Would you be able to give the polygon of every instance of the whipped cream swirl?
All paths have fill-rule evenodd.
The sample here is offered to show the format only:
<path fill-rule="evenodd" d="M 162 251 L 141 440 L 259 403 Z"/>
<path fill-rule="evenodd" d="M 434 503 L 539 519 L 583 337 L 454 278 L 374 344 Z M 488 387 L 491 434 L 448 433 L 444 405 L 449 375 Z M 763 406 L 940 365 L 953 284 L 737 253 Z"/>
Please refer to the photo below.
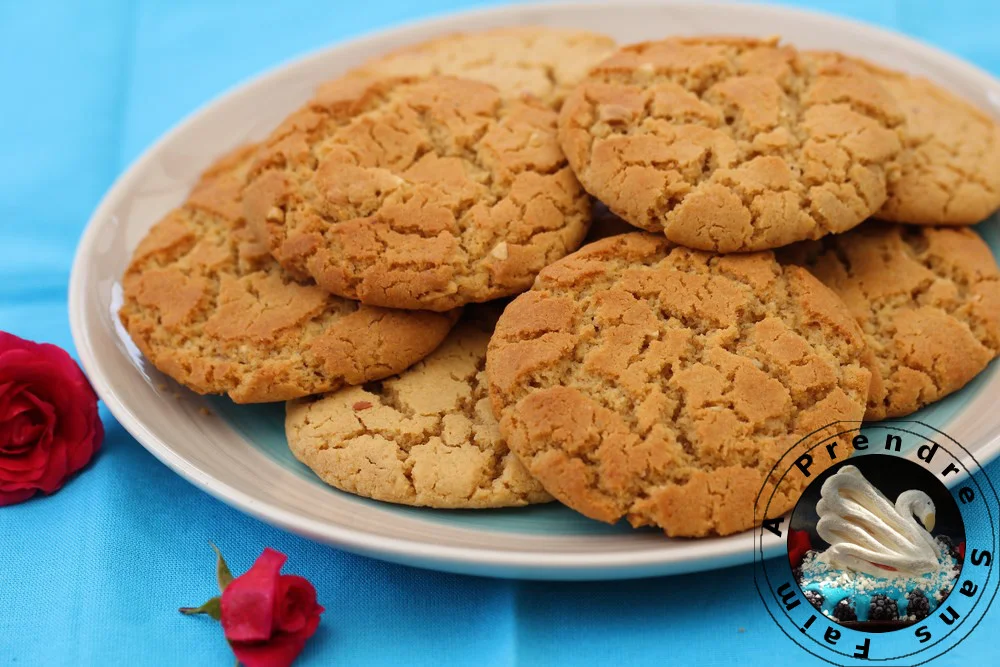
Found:
<path fill-rule="evenodd" d="M 876 576 L 892 576 L 896 571 L 900 575 L 914 576 L 934 571 L 938 568 L 939 549 L 930 532 L 934 526 L 935 506 L 927 494 L 918 490 L 909 490 L 900 494 L 894 505 L 853 466 L 845 466 L 824 482 L 816 509 L 819 519 L 817 530 L 820 537 L 831 545 L 817 558 L 835 568 L 855 570 Z"/>

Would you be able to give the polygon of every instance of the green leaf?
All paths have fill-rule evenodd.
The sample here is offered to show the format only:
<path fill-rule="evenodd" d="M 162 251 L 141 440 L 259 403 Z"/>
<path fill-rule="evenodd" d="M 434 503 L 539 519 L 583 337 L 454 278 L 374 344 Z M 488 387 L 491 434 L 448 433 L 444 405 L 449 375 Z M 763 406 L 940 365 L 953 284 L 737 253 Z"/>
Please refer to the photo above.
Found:
<path fill-rule="evenodd" d="M 197 615 L 202 614 L 207 615 L 217 621 L 221 619 L 221 597 L 217 596 L 210 599 L 200 606 L 196 608 L 188 607 L 179 608 L 180 613 L 187 615 Z"/>
<path fill-rule="evenodd" d="M 226 562 L 217 546 L 214 543 L 208 542 L 217 555 L 217 577 L 220 593 L 223 592 L 228 585 L 234 578 Z"/>

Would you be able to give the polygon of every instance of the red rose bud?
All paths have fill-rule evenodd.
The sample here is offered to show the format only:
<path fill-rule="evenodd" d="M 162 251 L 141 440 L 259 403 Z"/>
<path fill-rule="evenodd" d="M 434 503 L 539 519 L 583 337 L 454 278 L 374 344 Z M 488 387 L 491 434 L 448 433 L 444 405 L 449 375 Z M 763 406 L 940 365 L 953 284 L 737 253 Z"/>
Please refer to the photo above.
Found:
<path fill-rule="evenodd" d="M 246 667 L 288 667 L 302 651 L 306 642 L 316 631 L 324 608 L 317 604 L 315 589 L 310 582 L 299 576 L 279 574 L 288 557 L 267 547 L 251 568 L 239 577 L 234 579 L 217 548 L 217 576 L 222 595 L 211 599 L 198 608 L 181 608 L 181 612 L 188 615 L 204 614 L 221 621 L 225 635 L 238 661 Z"/>
<path fill-rule="evenodd" d="M 807 552 L 811 550 L 811 544 L 808 531 L 791 529 L 789 533 L 788 542 L 788 553 L 790 566 L 794 569 L 800 566 Z"/>
<path fill-rule="evenodd" d="M 223 626 L 226 638 L 231 641 L 263 641 L 271 638 L 281 568 L 287 559 L 285 555 L 266 547 L 252 567 L 245 573 L 231 582 L 222 594 Z"/>
<path fill-rule="evenodd" d="M 39 492 L 50 494 L 60 489 L 68 478 L 87 464 L 99 448 L 103 439 L 103 428 L 97 410 L 97 396 L 80 368 L 65 351 L 55 345 L 34 343 L 0 330 L 0 506 L 23 502 Z"/>

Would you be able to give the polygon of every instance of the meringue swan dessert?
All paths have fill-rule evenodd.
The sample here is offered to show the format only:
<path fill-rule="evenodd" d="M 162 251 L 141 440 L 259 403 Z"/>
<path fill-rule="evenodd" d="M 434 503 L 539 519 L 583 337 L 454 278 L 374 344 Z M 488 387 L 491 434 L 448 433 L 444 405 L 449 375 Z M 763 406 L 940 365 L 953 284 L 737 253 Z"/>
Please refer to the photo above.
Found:
<path fill-rule="evenodd" d="M 846 465 L 824 481 L 816 507 L 818 536 L 829 545 L 825 550 L 807 552 L 796 577 L 807 600 L 828 617 L 842 623 L 893 622 L 901 626 L 926 618 L 937 608 L 950 591 L 961 568 L 961 554 L 946 537 L 933 535 L 936 515 L 934 501 L 924 492 L 916 489 L 904 491 L 892 502 L 853 465 Z"/>

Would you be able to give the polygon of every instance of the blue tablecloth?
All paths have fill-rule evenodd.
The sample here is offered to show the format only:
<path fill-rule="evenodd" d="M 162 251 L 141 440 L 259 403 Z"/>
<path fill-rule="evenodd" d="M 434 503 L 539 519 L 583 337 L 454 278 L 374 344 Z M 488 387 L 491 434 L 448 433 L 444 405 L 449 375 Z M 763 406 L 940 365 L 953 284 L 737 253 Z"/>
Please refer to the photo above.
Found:
<path fill-rule="evenodd" d="M 312 579 L 327 610 L 320 630 L 305 652 L 302 664 L 425 664 L 528 665 L 570 661 L 594 664 L 723 665 L 773 662 L 776 650 L 804 665 L 823 664 L 790 645 L 761 610 L 748 566 L 706 574 L 631 582 L 574 584 L 497 581 L 422 571 L 366 559 L 299 539 L 244 516 L 189 485 L 149 455 L 105 412 L 107 435 L 103 451 L 92 466 L 57 495 L 0 510 L 0 665 L 233 664 L 219 629 L 210 620 L 181 617 L 176 607 L 201 602 L 214 593 L 212 540 L 221 546 L 238 573 L 268 544 L 290 555 L 288 570 Z M 142 150 L 177 120 L 224 89 L 276 63 L 319 46 L 394 23 L 476 4 L 457 0 L 370 2 L 215 0 L 90 0 L 84 1 L 0 0 L 0 329 L 73 349 L 66 314 L 66 287 L 75 244 L 90 213 L 111 183 Z M 910 33 L 1000 74 L 1000 3 L 987 1 L 875 0 L 802 2 Z M 993 609 L 980 629 L 937 664 L 996 664 L 993 632 L 1000 628 L 1000 611 Z M 993 464 L 990 474 L 1000 480 L 1000 465 Z"/>

